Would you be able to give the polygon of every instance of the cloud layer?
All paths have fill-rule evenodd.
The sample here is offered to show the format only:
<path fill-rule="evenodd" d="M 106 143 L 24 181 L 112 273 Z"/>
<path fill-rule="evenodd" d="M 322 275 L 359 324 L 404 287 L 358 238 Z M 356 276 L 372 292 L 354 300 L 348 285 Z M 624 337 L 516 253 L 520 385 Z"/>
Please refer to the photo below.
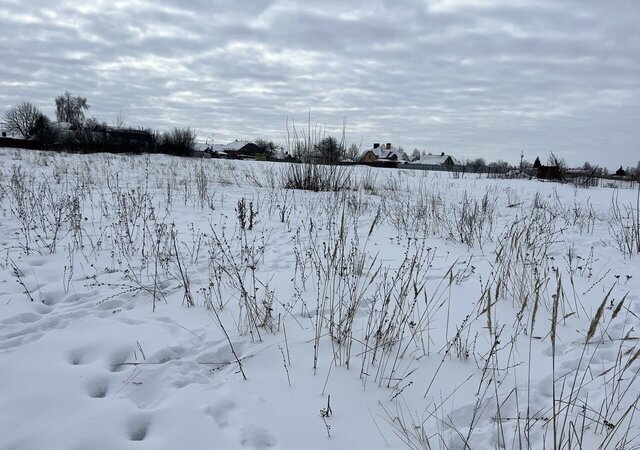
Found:
<path fill-rule="evenodd" d="M 554 151 L 576 165 L 588 160 L 611 167 L 634 164 L 640 157 L 640 5 L 634 0 L 565 0 L 492 0 L 324 1 L 314 5 L 295 0 L 251 0 L 236 2 L 221 0 L 94 0 L 83 5 L 76 1 L 0 0 L 0 110 L 28 99 L 53 116 L 53 98 L 66 90 L 88 97 L 92 115 L 111 122 L 120 111 L 129 125 L 163 128 L 191 125 L 203 139 L 214 133 L 216 142 L 260 136 L 284 141 L 286 119 L 306 122 L 308 113 L 330 133 L 339 133 L 346 116 L 348 140 L 368 146 L 373 142 L 392 142 L 405 147 L 449 152 L 459 157 L 518 160 L 522 150 L 528 160 Z"/>

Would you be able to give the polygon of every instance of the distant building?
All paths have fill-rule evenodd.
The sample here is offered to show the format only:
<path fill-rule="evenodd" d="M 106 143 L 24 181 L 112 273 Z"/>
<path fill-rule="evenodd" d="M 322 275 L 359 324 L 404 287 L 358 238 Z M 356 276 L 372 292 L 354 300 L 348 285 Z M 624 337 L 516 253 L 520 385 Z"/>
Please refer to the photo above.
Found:
<path fill-rule="evenodd" d="M 204 158 L 212 157 L 217 158 L 229 158 L 234 159 L 251 158 L 255 158 L 257 154 L 261 153 L 260 149 L 255 143 L 241 140 L 236 140 L 226 144 L 211 144 L 199 142 L 196 142 L 192 156 Z"/>
<path fill-rule="evenodd" d="M 212 158 L 213 154 L 212 146 L 210 144 L 201 142 L 195 142 L 193 151 L 191 156 L 201 158 Z"/>
<path fill-rule="evenodd" d="M 403 150 L 393 147 L 391 143 L 387 143 L 383 146 L 379 143 L 374 143 L 372 148 L 364 152 L 360 158 L 360 162 L 366 164 L 391 164 L 401 162 L 408 162 L 409 158 Z"/>
<path fill-rule="evenodd" d="M 148 152 L 152 150 L 153 146 L 153 135 L 147 130 L 127 128 L 115 128 L 107 127 L 103 133 L 103 138 L 106 137 L 104 148 L 109 151 L 122 152 Z"/>
<path fill-rule="evenodd" d="M 255 143 L 247 141 L 240 140 L 236 140 L 222 146 L 222 151 L 225 156 L 232 158 L 255 157 L 257 153 L 261 153 L 261 150 Z"/>
<path fill-rule="evenodd" d="M 413 162 L 414 164 L 418 164 L 440 166 L 446 166 L 448 167 L 460 165 L 458 161 L 452 156 L 446 154 L 443 152 L 439 155 L 434 155 L 430 153 L 426 155 L 422 155 L 421 158 Z"/>
<path fill-rule="evenodd" d="M 542 165 L 538 157 L 537 157 L 534 163 L 533 167 L 536 172 L 536 178 L 540 179 L 553 180 L 562 180 L 562 173 L 558 165 Z"/>
<path fill-rule="evenodd" d="M 623 177 L 627 175 L 627 173 L 620 165 L 620 167 L 615 173 L 616 177 L 617 176 Z"/>

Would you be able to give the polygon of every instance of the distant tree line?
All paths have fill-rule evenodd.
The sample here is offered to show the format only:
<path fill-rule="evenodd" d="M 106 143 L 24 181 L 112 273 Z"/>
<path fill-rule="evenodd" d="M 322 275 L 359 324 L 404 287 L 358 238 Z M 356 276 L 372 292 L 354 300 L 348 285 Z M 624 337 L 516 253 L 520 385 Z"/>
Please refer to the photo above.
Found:
<path fill-rule="evenodd" d="M 191 156 L 195 150 L 197 135 L 191 128 L 178 127 L 162 132 L 150 129 L 140 129 L 125 127 L 122 117 L 118 116 L 115 125 L 110 125 L 86 114 L 90 108 L 87 98 L 66 92 L 54 99 L 55 103 L 56 122 L 52 121 L 32 103 L 25 101 L 9 108 L 3 116 L 4 129 L 10 134 L 29 140 L 44 149 L 74 150 L 83 152 L 148 153 L 161 153 L 182 156 Z M 322 133 L 317 126 L 308 125 L 308 129 L 297 129 L 294 123 L 291 130 L 287 122 L 287 151 L 284 158 L 293 161 L 336 165 L 348 162 L 358 162 L 362 148 L 354 143 L 347 147 L 345 139 L 345 124 L 340 138 Z M 542 165 L 538 157 L 534 163 L 522 159 L 520 166 L 512 166 L 502 160 L 487 162 L 483 157 L 460 162 L 468 172 L 503 173 L 518 169 L 528 174 Z M 569 169 L 565 160 L 550 152 L 544 167 L 555 167 L 562 178 L 571 173 L 593 178 L 610 176 L 609 170 L 585 162 L 581 168 Z M 275 157 L 278 147 L 273 141 L 257 138 L 255 144 L 266 159 Z M 640 178 L 640 160 L 636 167 L 620 167 L 614 174 L 621 176 Z M 417 162 L 422 154 L 415 148 L 408 160 Z"/>
<path fill-rule="evenodd" d="M 163 153 L 181 156 L 191 156 L 195 146 L 197 135 L 191 128 L 176 127 L 169 131 L 161 132 L 148 129 L 140 129 L 125 127 L 120 116 L 115 125 L 110 125 L 93 117 L 86 118 L 86 113 L 90 107 L 86 98 L 66 92 L 55 99 L 56 122 L 52 121 L 32 103 L 25 101 L 9 108 L 3 116 L 4 129 L 10 134 L 38 143 L 42 149 L 60 149 L 87 152 L 142 153 Z"/>

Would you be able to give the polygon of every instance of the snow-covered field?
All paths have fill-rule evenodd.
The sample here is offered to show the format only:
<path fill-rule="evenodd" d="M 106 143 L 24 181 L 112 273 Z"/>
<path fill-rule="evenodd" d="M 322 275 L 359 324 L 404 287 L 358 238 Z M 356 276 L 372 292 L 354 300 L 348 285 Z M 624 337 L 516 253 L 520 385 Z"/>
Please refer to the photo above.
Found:
<path fill-rule="evenodd" d="M 290 166 L 272 163 L 183 159 L 164 156 L 72 155 L 0 149 L 0 448 L 7 449 L 268 449 L 526 449 L 640 449 L 639 381 L 640 269 L 638 250 L 637 189 L 578 188 L 526 180 L 502 180 L 405 170 L 352 168 L 350 190 L 320 193 L 282 188 Z"/>

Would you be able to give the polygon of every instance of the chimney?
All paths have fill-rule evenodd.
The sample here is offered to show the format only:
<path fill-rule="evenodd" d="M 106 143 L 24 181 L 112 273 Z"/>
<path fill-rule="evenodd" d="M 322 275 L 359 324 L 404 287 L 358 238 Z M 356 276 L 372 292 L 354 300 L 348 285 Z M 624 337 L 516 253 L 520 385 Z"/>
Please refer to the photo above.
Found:
<path fill-rule="evenodd" d="M 386 149 L 389 150 L 391 149 L 391 143 L 386 143 Z"/>
<path fill-rule="evenodd" d="M 373 149 L 376 149 L 380 147 L 380 143 L 374 143 L 373 145 Z"/>

